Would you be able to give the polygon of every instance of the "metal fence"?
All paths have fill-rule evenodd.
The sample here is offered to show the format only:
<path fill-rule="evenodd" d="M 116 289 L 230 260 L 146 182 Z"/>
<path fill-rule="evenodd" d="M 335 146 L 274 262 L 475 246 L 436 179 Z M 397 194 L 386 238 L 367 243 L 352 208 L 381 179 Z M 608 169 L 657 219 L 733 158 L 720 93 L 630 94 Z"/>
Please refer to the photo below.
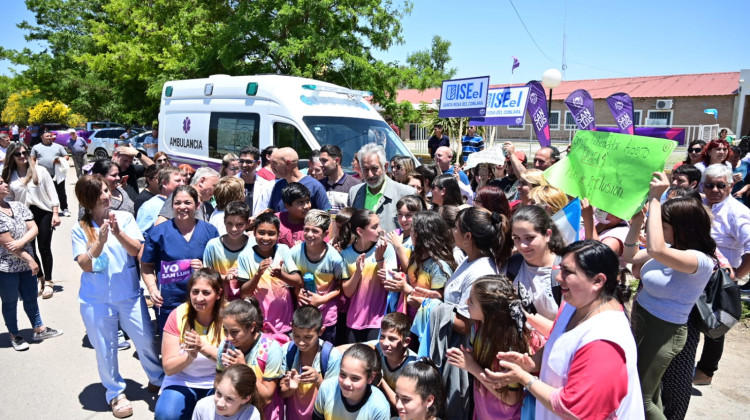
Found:
<path fill-rule="evenodd" d="M 528 148 L 529 154 L 539 148 L 534 131 L 531 124 L 526 124 L 517 128 L 507 128 L 507 126 L 485 126 L 485 147 L 490 147 L 495 144 L 510 141 L 523 150 Z M 691 140 L 699 139 L 707 141 L 718 137 L 719 125 L 672 125 L 671 128 L 683 128 L 685 132 L 685 143 L 674 150 L 681 149 L 683 153 Z M 429 136 L 429 130 L 419 127 L 419 129 L 412 129 L 410 134 L 416 134 L 416 139 L 404 141 L 408 148 L 416 155 L 427 155 L 427 140 Z M 567 148 L 578 129 L 565 126 L 562 136 L 559 129 L 551 128 L 552 137 L 551 143 L 561 149 Z M 460 151 L 460 139 L 451 139 L 452 149 Z M 664 127 L 653 125 L 644 125 L 640 127 Z M 602 127 L 612 127 L 603 124 Z M 502 136 L 499 134 L 502 127 Z"/>

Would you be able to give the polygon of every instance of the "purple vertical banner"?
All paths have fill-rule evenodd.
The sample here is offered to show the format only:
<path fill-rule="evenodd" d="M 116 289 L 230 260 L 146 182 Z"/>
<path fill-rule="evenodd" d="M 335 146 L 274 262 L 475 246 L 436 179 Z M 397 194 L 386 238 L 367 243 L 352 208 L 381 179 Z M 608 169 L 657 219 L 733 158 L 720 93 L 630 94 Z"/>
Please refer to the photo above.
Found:
<path fill-rule="evenodd" d="M 537 81 L 531 81 L 526 84 L 529 88 L 529 95 L 527 105 L 528 114 L 530 115 L 535 132 L 539 142 L 542 147 L 546 147 L 550 146 L 550 131 L 547 104 L 546 96 L 541 82 Z"/>
<path fill-rule="evenodd" d="M 579 129 L 583 130 L 596 131 L 594 108 L 594 102 L 590 94 L 585 89 L 578 89 L 570 94 L 564 102 L 573 116 Z"/>
<path fill-rule="evenodd" d="M 619 129 L 620 133 L 634 135 L 634 119 L 632 98 L 627 93 L 615 93 L 606 98 L 606 101 Z"/>

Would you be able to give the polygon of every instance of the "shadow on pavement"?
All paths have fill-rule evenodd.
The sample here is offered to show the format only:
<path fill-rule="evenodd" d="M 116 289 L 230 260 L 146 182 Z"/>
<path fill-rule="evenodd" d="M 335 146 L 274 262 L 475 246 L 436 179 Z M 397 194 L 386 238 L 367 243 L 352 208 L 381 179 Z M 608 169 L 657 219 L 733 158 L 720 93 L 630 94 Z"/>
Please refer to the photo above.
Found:
<path fill-rule="evenodd" d="M 99 383 L 95 383 L 87 386 L 81 392 L 78 397 L 81 404 L 82 409 L 87 411 L 102 412 L 107 412 L 111 410 L 108 404 L 105 400 L 105 388 Z M 149 411 L 153 413 L 158 395 L 149 393 L 143 385 L 131 379 L 126 379 L 126 389 L 125 394 L 130 401 L 145 401 L 148 405 Z"/>

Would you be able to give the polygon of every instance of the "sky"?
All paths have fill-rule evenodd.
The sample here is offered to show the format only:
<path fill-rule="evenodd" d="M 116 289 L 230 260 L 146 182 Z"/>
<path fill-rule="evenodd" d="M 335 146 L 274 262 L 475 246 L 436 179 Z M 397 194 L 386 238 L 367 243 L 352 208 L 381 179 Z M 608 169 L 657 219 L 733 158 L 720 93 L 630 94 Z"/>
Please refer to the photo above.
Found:
<path fill-rule="evenodd" d="M 451 42 L 449 67 L 457 68 L 456 78 L 490 75 L 491 84 L 524 83 L 530 80 L 540 80 L 543 72 L 550 68 L 562 69 L 563 37 L 565 33 L 567 66 L 563 80 L 577 80 L 620 77 L 720 72 L 737 72 L 743 68 L 750 68 L 750 26 L 744 25 L 739 18 L 750 15 L 750 0 L 699 1 L 695 0 L 641 0 L 621 1 L 567 0 L 507 0 L 414 0 L 411 14 L 402 20 L 404 44 L 394 46 L 390 50 L 374 52 L 376 57 L 386 61 L 405 63 L 408 53 L 429 48 L 432 37 L 437 34 Z M 0 43 L 6 49 L 30 48 L 36 51 L 43 49 L 43 44 L 25 42 L 22 31 L 14 25 L 24 20 L 33 21 L 34 17 L 22 0 L 4 0 L 5 27 Z M 0 60 L 0 74 L 10 75 L 10 62 Z M 511 77 L 512 56 L 518 57 L 520 65 Z"/>

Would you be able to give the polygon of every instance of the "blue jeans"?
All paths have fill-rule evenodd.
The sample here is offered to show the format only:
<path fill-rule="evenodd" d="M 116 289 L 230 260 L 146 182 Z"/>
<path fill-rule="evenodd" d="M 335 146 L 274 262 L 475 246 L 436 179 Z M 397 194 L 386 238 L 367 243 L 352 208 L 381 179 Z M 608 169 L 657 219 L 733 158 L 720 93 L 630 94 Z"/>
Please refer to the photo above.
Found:
<path fill-rule="evenodd" d="M 155 408 L 154 416 L 155 420 L 191 420 L 194 409 L 199 400 L 211 394 L 212 389 L 206 389 L 192 388 L 185 386 L 172 385 L 162 389 Z"/>
<path fill-rule="evenodd" d="M 18 335 L 17 316 L 17 310 L 19 293 L 23 302 L 24 311 L 33 327 L 37 328 L 43 325 L 37 300 L 38 282 L 37 277 L 32 275 L 31 270 L 17 273 L 10 273 L 0 272 L 0 298 L 2 301 L 2 314 L 7 328 L 10 334 L 14 336 Z"/>
<path fill-rule="evenodd" d="M 108 402 L 124 392 L 126 383 L 119 372 L 118 361 L 118 323 L 128 335 L 133 342 L 138 353 L 139 359 L 149 381 L 157 386 L 162 384 L 164 373 L 154 341 L 154 335 L 150 317 L 143 296 L 117 302 L 107 303 L 80 303 L 80 310 L 87 332 L 90 341 L 95 350 L 99 375 L 103 385 L 106 389 L 106 398 Z"/>

